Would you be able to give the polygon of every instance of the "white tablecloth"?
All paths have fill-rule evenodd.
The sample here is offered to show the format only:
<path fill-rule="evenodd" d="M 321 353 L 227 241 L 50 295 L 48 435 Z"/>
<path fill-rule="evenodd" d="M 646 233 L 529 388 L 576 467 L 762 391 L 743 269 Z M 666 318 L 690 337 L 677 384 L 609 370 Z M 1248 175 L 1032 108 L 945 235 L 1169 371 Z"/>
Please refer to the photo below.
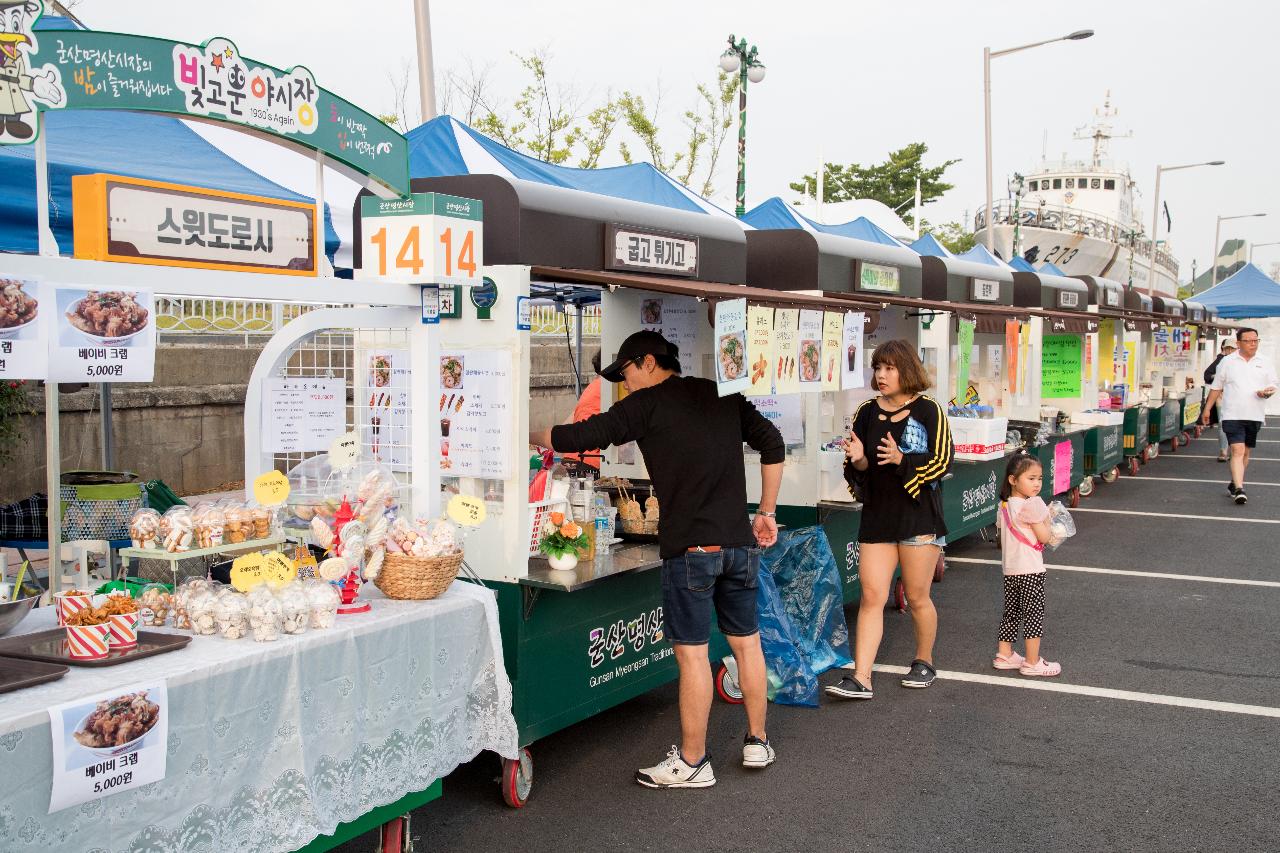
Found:
<path fill-rule="evenodd" d="M 489 590 L 457 581 L 441 598 L 427 603 L 386 600 L 369 584 L 361 592 L 374 603 L 372 613 L 339 617 L 337 627 L 267 643 L 195 636 L 187 649 L 105 669 L 74 668 L 58 682 L 0 695 L 0 848 L 8 853 L 60 851 L 292 851 L 373 809 L 420 790 L 485 749 L 513 758 L 517 750 L 516 726 L 511 711 L 511 687 L 503 664 L 495 599 Z M 160 677 L 167 678 L 170 713 L 165 780 L 48 815 L 52 757 L 48 708 L 79 697 Z M 53 608 L 35 609 L 13 634 L 53 627 Z"/>

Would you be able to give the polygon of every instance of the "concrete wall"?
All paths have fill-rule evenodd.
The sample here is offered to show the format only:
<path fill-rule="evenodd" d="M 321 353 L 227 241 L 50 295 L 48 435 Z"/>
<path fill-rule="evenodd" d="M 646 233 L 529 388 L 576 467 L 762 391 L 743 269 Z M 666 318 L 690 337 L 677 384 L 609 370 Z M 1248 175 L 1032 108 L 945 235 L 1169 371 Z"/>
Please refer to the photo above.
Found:
<path fill-rule="evenodd" d="M 148 384 L 121 383 L 112 387 L 115 469 L 132 471 L 147 479 L 161 479 L 181 495 L 211 491 L 243 479 L 243 422 L 246 385 L 259 352 L 260 346 L 161 344 L 157 353 L 155 382 Z M 569 418 L 575 402 L 572 367 L 563 343 L 538 342 L 533 353 L 534 386 L 530 396 L 532 429 L 547 427 Z M 38 414 L 21 418 L 19 428 L 25 441 L 19 444 L 14 459 L 0 467 L 0 504 L 46 491 L 44 391 L 32 389 L 31 400 Z M 62 470 L 101 468 L 99 403 L 96 388 L 60 396 Z M 588 361 L 599 343 L 586 343 L 584 383 L 593 375 Z"/>

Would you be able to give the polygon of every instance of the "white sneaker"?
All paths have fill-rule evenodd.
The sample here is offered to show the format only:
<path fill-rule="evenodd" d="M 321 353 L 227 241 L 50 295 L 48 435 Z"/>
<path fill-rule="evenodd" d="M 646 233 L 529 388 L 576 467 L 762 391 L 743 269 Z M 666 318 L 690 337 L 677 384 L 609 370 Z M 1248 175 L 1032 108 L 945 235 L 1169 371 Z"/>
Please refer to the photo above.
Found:
<path fill-rule="evenodd" d="M 756 737 L 748 735 L 744 738 L 743 755 L 743 766 L 749 768 L 763 768 L 772 764 L 775 760 L 775 753 L 768 741 L 762 741 Z"/>
<path fill-rule="evenodd" d="M 696 765 L 689 765 L 683 758 L 678 747 L 673 745 L 664 761 L 654 766 L 637 770 L 635 778 L 638 783 L 649 788 L 700 788 L 713 786 L 716 782 L 708 754 Z"/>

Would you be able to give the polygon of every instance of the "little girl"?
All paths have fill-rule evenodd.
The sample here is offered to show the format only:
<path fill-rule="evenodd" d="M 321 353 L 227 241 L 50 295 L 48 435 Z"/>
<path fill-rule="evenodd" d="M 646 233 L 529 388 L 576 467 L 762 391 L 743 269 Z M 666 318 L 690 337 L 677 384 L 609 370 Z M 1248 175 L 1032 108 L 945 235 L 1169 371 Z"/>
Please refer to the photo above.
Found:
<path fill-rule="evenodd" d="M 1062 672 L 1061 664 L 1044 660 L 1039 653 L 1045 609 L 1043 547 L 1051 538 L 1048 507 L 1040 497 L 1043 475 L 1041 462 L 1024 452 L 1010 458 L 1001 490 L 1001 502 L 997 522 L 1001 537 L 1004 596 L 1004 609 L 998 637 L 998 651 L 992 666 L 1000 670 L 1018 669 L 1025 676 L 1057 676 Z M 1026 641 L 1026 658 L 1013 650 L 1020 624 Z"/>

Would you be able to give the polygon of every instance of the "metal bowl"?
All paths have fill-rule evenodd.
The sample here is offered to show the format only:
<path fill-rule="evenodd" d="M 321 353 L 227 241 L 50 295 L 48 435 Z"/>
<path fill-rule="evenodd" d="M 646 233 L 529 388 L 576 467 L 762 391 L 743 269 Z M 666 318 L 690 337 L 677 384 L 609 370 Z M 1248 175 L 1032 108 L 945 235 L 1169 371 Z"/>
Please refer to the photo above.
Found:
<path fill-rule="evenodd" d="M 31 596 L 13 601 L 5 601 L 0 604 L 0 636 L 2 636 L 18 625 L 37 602 L 39 596 Z"/>

